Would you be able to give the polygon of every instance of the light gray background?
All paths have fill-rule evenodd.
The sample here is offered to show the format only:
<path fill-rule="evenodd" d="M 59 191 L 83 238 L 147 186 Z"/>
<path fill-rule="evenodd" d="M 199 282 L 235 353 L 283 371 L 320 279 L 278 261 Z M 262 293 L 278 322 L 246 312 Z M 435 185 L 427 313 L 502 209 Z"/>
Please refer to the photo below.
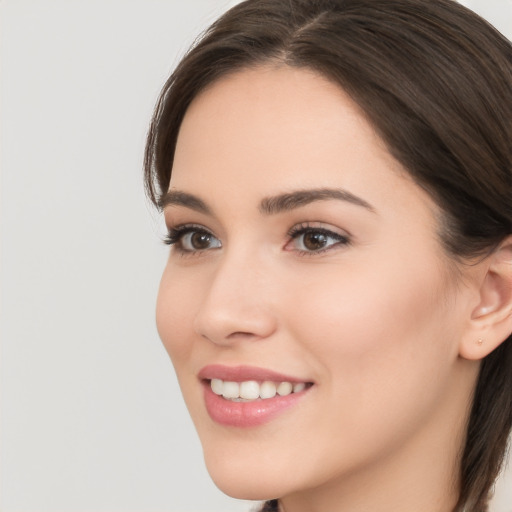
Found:
<path fill-rule="evenodd" d="M 162 226 L 142 194 L 141 167 L 145 134 L 157 93 L 173 66 L 197 33 L 235 0 L 0 0 L 1 89 L 1 286 L 1 461 L 0 511 L 5 512 L 243 512 L 252 506 L 226 497 L 211 484 L 203 465 L 200 447 L 184 406 L 170 364 L 154 328 L 154 302 L 167 250 L 160 241 Z M 512 37 L 512 0 L 476 0 L 465 2 L 495 23 L 502 31 Z M 498 491 L 493 512 L 512 512 L 512 477 L 509 473 Z"/>

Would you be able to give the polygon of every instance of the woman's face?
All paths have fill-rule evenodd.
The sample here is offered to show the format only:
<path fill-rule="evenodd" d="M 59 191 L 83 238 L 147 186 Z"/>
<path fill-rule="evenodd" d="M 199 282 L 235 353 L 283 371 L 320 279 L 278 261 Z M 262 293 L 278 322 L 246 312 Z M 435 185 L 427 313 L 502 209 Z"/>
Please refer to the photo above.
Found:
<path fill-rule="evenodd" d="M 220 80 L 196 98 L 188 110 L 179 135 L 165 213 L 173 244 L 161 283 L 157 308 L 158 330 L 175 367 L 183 394 L 201 439 L 208 468 L 217 485 L 228 494 L 247 499 L 266 499 L 345 481 L 386 467 L 394 476 L 407 460 L 427 455 L 429 462 L 453 449 L 454 436 L 464 418 L 468 388 L 456 349 L 465 324 L 470 294 L 455 275 L 438 239 L 438 208 L 395 161 L 354 103 L 336 86 L 311 71 L 283 67 L 246 70 Z"/>

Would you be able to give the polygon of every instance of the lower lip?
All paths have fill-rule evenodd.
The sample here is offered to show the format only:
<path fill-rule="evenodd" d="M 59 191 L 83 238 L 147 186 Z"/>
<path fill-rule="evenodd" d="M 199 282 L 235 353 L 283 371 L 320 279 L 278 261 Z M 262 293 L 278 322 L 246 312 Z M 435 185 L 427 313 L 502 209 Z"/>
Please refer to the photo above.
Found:
<path fill-rule="evenodd" d="M 274 398 L 264 399 L 260 399 L 249 402 L 237 402 L 225 399 L 221 396 L 217 395 L 211 390 L 210 383 L 206 382 L 204 385 L 204 398 L 207 411 L 213 421 L 222 425 L 243 428 L 259 426 L 269 422 L 285 411 L 297 404 L 303 397 L 308 392 L 309 388 L 303 391 L 283 396 L 276 395 Z"/>

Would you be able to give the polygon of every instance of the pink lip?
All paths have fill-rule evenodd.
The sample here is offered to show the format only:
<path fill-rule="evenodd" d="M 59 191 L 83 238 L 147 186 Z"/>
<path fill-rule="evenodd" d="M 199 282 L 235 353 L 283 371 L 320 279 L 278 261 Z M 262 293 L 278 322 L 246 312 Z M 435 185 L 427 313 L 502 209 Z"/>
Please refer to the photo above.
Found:
<path fill-rule="evenodd" d="M 199 372 L 198 377 L 202 380 L 220 379 L 227 381 L 239 382 L 251 380 L 262 381 L 285 382 L 297 383 L 302 382 L 307 382 L 302 379 L 286 375 L 262 368 L 247 366 L 239 366 L 233 367 L 221 365 L 208 365 Z"/>
<path fill-rule="evenodd" d="M 254 427 L 265 424 L 284 412 L 298 403 L 311 388 L 307 387 L 304 391 L 283 396 L 277 395 L 273 398 L 263 400 L 259 399 L 251 402 L 234 402 L 217 395 L 210 389 L 210 379 L 219 379 L 240 382 L 249 380 L 298 383 L 306 381 L 265 369 L 246 366 L 230 367 L 218 365 L 211 365 L 202 369 L 199 373 L 199 378 L 203 381 L 205 405 L 208 413 L 213 421 L 222 425 L 243 428 Z"/>

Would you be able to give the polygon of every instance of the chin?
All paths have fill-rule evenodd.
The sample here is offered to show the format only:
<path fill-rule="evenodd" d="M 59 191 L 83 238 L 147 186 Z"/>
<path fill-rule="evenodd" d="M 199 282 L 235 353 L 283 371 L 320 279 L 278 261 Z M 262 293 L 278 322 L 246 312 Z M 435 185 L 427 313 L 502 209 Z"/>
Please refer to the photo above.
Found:
<path fill-rule="evenodd" d="M 267 468 L 255 467 L 250 460 L 240 460 L 238 461 L 228 460 L 224 457 L 217 457 L 210 459 L 205 455 L 206 466 L 210 476 L 217 487 L 224 493 L 233 498 L 245 500 L 262 501 L 273 499 L 282 496 L 287 493 L 287 482 L 277 478 L 274 471 L 272 471 L 272 461 L 269 459 Z"/>

